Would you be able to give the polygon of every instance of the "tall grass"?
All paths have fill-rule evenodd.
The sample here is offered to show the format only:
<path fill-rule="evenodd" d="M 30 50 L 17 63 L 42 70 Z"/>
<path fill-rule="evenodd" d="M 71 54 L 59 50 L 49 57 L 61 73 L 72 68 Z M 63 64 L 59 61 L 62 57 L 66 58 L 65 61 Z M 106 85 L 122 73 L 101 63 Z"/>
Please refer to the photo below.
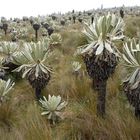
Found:
<path fill-rule="evenodd" d="M 115 73 L 113 77 L 109 79 L 107 89 L 107 105 L 106 103 L 107 113 L 105 119 L 100 118 L 96 116 L 96 92 L 92 88 L 92 82 L 87 74 L 81 70 L 79 76 L 75 76 L 72 70 L 71 63 L 74 60 L 73 55 L 75 51 L 77 46 L 84 44 L 85 38 L 78 32 L 82 28 L 77 25 L 70 26 L 67 30 L 65 29 L 60 32 L 63 38 L 63 42 L 62 45 L 54 50 L 55 54 L 50 62 L 55 73 L 52 77 L 47 87 L 43 91 L 44 96 L 48 97 L 48 94 L 55 95 L 61 95 L 64 100 L 68 101 L 68 105 L 64 111 L 61 115 L 63 119 L 59 123 L 52 126 L 48 121 L 46 116 L 41 116 L 41 110 L 39 104 L 35 101 L 35 97 L 34 92 L 29 84 L 26 80 L 21 80 L 17 81 L 13 91 L 12 91 L 10 100 L 6 103 L 0 106 L 0 140 L 140 140 L 140 121 L 136 119 L 133 113 L 133 108 L 129 106 L 126 98 L 121 89 L 121 78 L 123 77 L 124 71 L 122 71 L 122 67 L 118 66 L 118 68 Z M 74 31 L 75 27 L 79 30 Z"/>

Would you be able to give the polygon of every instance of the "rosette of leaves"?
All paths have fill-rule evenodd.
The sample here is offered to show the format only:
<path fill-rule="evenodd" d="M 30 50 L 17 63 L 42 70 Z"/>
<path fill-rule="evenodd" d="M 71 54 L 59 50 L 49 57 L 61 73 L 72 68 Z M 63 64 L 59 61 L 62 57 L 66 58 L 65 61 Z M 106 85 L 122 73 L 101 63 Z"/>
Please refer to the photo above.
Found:
<path fill-rule="evenodd" d="M 89 25 L 85 24 L 85 27 L 83 32 L 88 42 L 86 45 L 82 46 L 82 51 L 81 53 L 83 56 L 87 71 L 89 75 L 93 80 L 93 88 L 94 88 L 98 91 L 97 108 L 97 114 L 101 116 L 105 116 L 105 107 L 106 87 L 106 83 L 108 78 L 113 74 L 117 64 L 118 60 L 118 51 L 115 45 L 116 42 L 123 39 L 124 37 L 123 33 L 124 23 L 122 19 L 122 18 L 117 17 L 113 14 L 107 14 L 109 15 L 102 16 L 94 20 L 93 24 Z"/>
<path fill-rule="evenodd" d="M 62 41 L 62 39 L 61 35 L 57 33 L 55 33 L 51 34 L 51 36 L 49 37 L 49 41 L 50 47 L 55 47 L 61 45 Z"/>
<path fill-rule="evenodd" d="M 12 32 L 11 30 L 11 38 L 12 42 L 16 42 L 18 39 L 18 33 L 16 29 L 14 28 Z"/>
<path fill-rule="evenodd" d="M 38 100 L 41 96 L 41 91 L 48 83 L 50 79 L 50 75 L 52 72 L 52 70 L 48 63 L 46 64 L 50 55 L 49 50 L 46 48 L 49 46 L 45 46 L 48 44 L 40 41 L 37 43 L 25 43 L 24 45 L 24 49 L 20 52 L 15 53 L 12 58 L 13 60 L 12 62 L 15 64 L 20 65 L 19 67 L 14 70 L 14 71 L 18 72 L 22 71 L 22 77 L 25 78 L 25 76 L 28 80 L 31 86 L 35 89 L 35 93 Z"/>
<path fill-rule="evenodd" d="M 77 70 L 78 72 L 81 67 L 81 65 L 78 61 L 74 61 L 72 64 L 73 71 L 77 72 Z"/>
<path fill-rule="evenodd" d="M 124 61 L 124 66 L 126 67 L 128 74 L 127 78 L 123 81 L 123 86 L 124 92 L 126 95 L 130 103 L 135 109 L 135 116 L 140 118 L 140 42 L 137 44 L 135 39 L 132 39 L 132 40 L 124 44 L 124 47 L 122 57 Z"/>
<path fill-rule="evenodd" d="M 6 99 L 6 98 L 10 91 L 13 87 L 15 83 L 13 82 L 9 79 L 6 81 L 5 81 L 1 79 L 0 80 L 0 103 L 3 103 Z"/>
<path fill-rule="evenodd" d="M 46 29 L 42 28 L 41 29 L 41 33 L 43 37 L 47 36 L 48 35 Z"/>
<path fill-rule="evenodd" d="M 11 59 L 13 54 L 14 53 L 18 50 L 18 46 L 17 43 L 11 42 L 7 42 L 3 41 L 2 43 L 1 41 L 0 48 L 0 54 L 1 52 L 4 56 L 2 63 L 2 64 L 4 67 L 8 67 L 7 71 L 10 72 L 16 68 L 17 68 L 17 65 L 13 64 Z"/>
<path fill-rule="evenodd" d="M 72 64 L 72 75 L 73 73 L 76 77 L 77 79 L 80 74 L 80 70 L 82 66 L 82 64 L 79 64 L 81 63 L 77 61 L 73 61 Z"/>
<path fill-rule="evenodd" d="M 1 17 L 1 23 L 6 23 L 7 21 L 8 20 L 4 17 Z"/>
<path fill-rule="evenodd" d="M 25 41 L 28 37 L 28 28 L 22 27 L 24 28 L 19 29 L 19 31 L 18 38 L 23 39 L 25 39 Z"/>
<path fill-rule="evenodd" d="M 67 103 L 68 102 L 64 101 L 62 103 L 62 100 L 60 96 L 54 96 L 48 95 L 48 99 L 47 101 L 46 97 L 43 96 L 43 97 L 44 98 L 39 100 L 42 106 L 44 111 L 40 114 L 42 115 L 46 115 L 48 116 L 47 118 L 52 122 L 50 123 L 55 124 L 60 118 L 61 120 L 61 110 L 62 110 L 66 107 Z"/>

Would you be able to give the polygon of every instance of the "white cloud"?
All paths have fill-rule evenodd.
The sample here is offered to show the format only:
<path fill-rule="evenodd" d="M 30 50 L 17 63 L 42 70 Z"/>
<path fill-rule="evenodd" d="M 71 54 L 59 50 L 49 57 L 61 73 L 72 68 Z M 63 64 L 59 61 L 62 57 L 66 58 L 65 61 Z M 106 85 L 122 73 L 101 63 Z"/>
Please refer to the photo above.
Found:
<path fill-rule="evenodd" d="M 25 15 L 26 16 L 31 16 L 44 15 L 49 14 L 55 12 L 65 12 L 73 10 L 71 9 L 80 10 L 86 10 L 96 8 L 102 7 L 101 6 L 102 3 L 104 7 L 109 7 L 122 6 L 123 4 L 127 6 L 137 5 L 140 6 L 140 0 L 2 0 L 0 3 L 1 4 L 0 11 L 0 16 L 11 17 L 21 17 Z"/>

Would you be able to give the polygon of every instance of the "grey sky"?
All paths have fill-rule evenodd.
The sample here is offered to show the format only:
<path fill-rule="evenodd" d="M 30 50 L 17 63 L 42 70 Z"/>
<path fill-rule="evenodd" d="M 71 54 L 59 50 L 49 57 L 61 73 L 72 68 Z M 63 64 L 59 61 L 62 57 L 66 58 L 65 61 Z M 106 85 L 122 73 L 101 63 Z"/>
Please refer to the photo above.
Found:
<path fill-rule="evenodd" d="M 87 10 L 95 8 L 100 8 L 102 3 L 104 7 L 109 7 L 122 6 L 123 4 L 126 6 L 136 6 L 134 5 L 140 6 L 140 0 L 1 0 L 0 5 L 1 3 L 0 12 L 0 17 L 3 16 L 10 18 L 8 17 L 14 17 L 31 16 L 44 15 L 49 14 L 55 12 L 65 12 L 70 11 L 73 9 L 80 11 L 78 10 Z"/>

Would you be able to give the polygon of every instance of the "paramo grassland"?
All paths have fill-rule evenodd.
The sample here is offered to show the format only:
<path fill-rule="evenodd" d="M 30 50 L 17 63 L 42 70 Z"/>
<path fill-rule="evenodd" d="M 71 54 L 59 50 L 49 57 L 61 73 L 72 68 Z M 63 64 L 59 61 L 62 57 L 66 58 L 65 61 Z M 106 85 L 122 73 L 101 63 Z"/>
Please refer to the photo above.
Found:
<path fill-rule="evenodd" d="M 0 119 L 0 140 L 140 140 L 140 7 L 124 7 L 122 8 L 102 9 L 80 12 L 74 11 L 64 14 L 54 14 L 46 16 L 30 17 L 23 17 L 23 19 L 12 19 L 8 20 L 3 17 L 1 18 L 0 33 Z"/>

